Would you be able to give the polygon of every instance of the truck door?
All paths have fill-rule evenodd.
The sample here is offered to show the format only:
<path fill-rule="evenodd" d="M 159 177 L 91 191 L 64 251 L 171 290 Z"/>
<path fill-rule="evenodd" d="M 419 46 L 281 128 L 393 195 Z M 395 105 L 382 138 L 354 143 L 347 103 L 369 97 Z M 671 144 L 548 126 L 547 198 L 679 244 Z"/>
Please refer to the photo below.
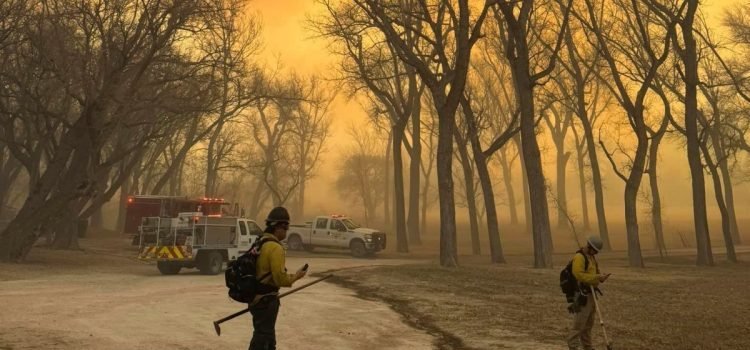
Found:
<path fill-rule="evenodd" d="M 252 242 L 250 236 L 246 221 L 242 220 L 238 220 L 239 230 L 240 234 L 238 243 L 238 247 L 249 247 Z"/>
<path fill-rule="evenodd" d="M 313 224 L 311 236 L 311 241 L 312 245 L 319 246 L 325 246 L 329 245 L 330 237 L 330 233 L 328 229 L 328 218 L 318 218 Z"/>
<path fill-rule="evenodd" d="M 335 220 L 331 220 L 330 237 L 332 237 L 331 245 L 338 247 L 346 247 L 348 244 L 348 231 L 346 227 L 341 220 L 337 220 L 333 219 Z"/>
<path fill-rule="evenodd" d="M 249 243 L 252 244 L 262 236 L 263 232 L 263 231 L 255 222 L 251 221 L 246 221 L 247 227 L 248 227 L 249 239 Z"/>

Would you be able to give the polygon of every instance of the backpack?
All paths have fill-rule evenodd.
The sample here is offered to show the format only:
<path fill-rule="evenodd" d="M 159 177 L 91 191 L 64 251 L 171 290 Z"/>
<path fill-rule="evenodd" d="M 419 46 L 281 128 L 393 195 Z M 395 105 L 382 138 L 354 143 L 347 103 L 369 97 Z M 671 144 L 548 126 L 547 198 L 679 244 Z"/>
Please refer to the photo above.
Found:
<path fill-rule="evenodd" d="M 228 294 L 230 298 L 238 302 L 247 303 L 252 302 L 257 295 L 269 293 L 277 290 L 277 288 L 260 282 L 269 276 L 270 272 L 259 278 L 256 277 L 257 265 L 257 261 L 261 251 L 262 245 L 270 239 L 260 239 L 252 244 L 250 249 L 237 259 L 229 262 L 225 274 L 225 282 L 228 289 Z"/>
<path fill-rule="evenodd" d="M 572 259 L 560 273 L 560 287 L 563 293 L 566 297 L 566 300 L 570 303 L 575 300 L 575 293 L 579 291 L 579 286 L 578 282 L 573 274 L 572 269 Z M 585 254 L 583 254 L 580 250 L 576 253 L 579 253 L 583 255 L 585 261 L 585 265 L 584 269 L 587 270 L 589 265 L 589 261 Z"/>

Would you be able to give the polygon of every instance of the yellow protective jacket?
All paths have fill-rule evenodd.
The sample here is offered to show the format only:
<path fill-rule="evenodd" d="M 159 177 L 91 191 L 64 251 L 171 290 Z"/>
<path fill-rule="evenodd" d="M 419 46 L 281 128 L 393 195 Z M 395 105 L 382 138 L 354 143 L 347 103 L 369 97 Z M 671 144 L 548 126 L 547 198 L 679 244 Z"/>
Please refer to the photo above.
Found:
<path fill-rule="evenodd" d="M 572 272 L 577 281 L 584 284 L 596 287 L 599 283 L 597 276 L 599 273 L 598 265 L 596 259 L 592 256 L 584 257 L 583 253 L 579 252 L 572 258 Z M 585 268 L 585 262 L 588 258 L 588 268 Z"/>
<path fill-rule="evenodd" d="M 278 287 L 291 287 L 295 279 L 295 275 L 286 273 L 285 260 L 285 250 L 273 234 L 266 233 L 259 239 L 268 240 L 262 246 L 257 262 L 256 271 L 256 276 L 261 277 L 266 276 L 270 271 L 271 275 L 261 280 L 262 283 Z"/>

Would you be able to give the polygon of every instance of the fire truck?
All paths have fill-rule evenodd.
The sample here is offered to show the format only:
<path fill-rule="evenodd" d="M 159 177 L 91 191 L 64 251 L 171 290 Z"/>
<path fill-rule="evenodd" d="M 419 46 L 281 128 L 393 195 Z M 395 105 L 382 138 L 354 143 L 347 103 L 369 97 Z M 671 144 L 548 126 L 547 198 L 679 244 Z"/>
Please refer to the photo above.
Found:
<path fill-rule="evenodd" d="M 230 214 L 229 203 L 220 198 L 190 198 L 183 196 L 132 195 L 128 197 L 126 206 L 125 225 L 123 234 L 132 235 L 132 245 L 138 245 L 139 241 L 139 227 L 142 223 L 142 219 L 147 217 L 176 218 L 180 212 L 199 212 L 203 215 L 210 217 L 221 217 Z M 237 215 L 235 207 L 234 215 Z"/>
<path fill-rule="evenodd" d="M 155 261 L 158 269 L 162 274 L 169 275 L 177 274 L 182 268 L 198 268 L 202 274 L 214 275 L 222 272 L 223 263 L 235 260 L 250 248 L 253 243 L 262 236 L 262 229 L 252 220 L 235 217 L 216 217 L 206 216 L 199 212 L 178 213 L 177 218 L 144 217 L 140 229 L 138 258 L 143 261 Z"/>

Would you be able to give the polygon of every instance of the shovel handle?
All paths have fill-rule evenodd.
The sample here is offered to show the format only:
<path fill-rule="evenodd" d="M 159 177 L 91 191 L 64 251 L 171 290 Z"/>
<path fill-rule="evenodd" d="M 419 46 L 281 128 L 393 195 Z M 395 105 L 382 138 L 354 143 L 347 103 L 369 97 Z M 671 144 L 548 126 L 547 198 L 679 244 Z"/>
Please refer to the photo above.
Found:
<path fill-rule="evenodd" d="M 214 328 L 218 337 L 221 333 L 220 324 L 235 318 L 246 313 L 250 311 L 249 307 L 213 322 Z M 278 298 L 282 298 L 306 288 L 323 281 L 334 276 L 330 274 L 323 277 L 294 289 L 288 291 L 279 295 Z"/>
<path fill-rule="evenodd" d="M 612 350 L 610 341 L 607 335 L 605 325 L 598 302 L 598 298 L 597 298 L 595 290 L 593 286 L 589 286 L 591 291 L 591 294 L 594 300 L 596 312 L 600 321 L 600 324 L 602 328 L 604 339 L 605 337 L 605 342 L 607 349 L 608 350 Z"/>

